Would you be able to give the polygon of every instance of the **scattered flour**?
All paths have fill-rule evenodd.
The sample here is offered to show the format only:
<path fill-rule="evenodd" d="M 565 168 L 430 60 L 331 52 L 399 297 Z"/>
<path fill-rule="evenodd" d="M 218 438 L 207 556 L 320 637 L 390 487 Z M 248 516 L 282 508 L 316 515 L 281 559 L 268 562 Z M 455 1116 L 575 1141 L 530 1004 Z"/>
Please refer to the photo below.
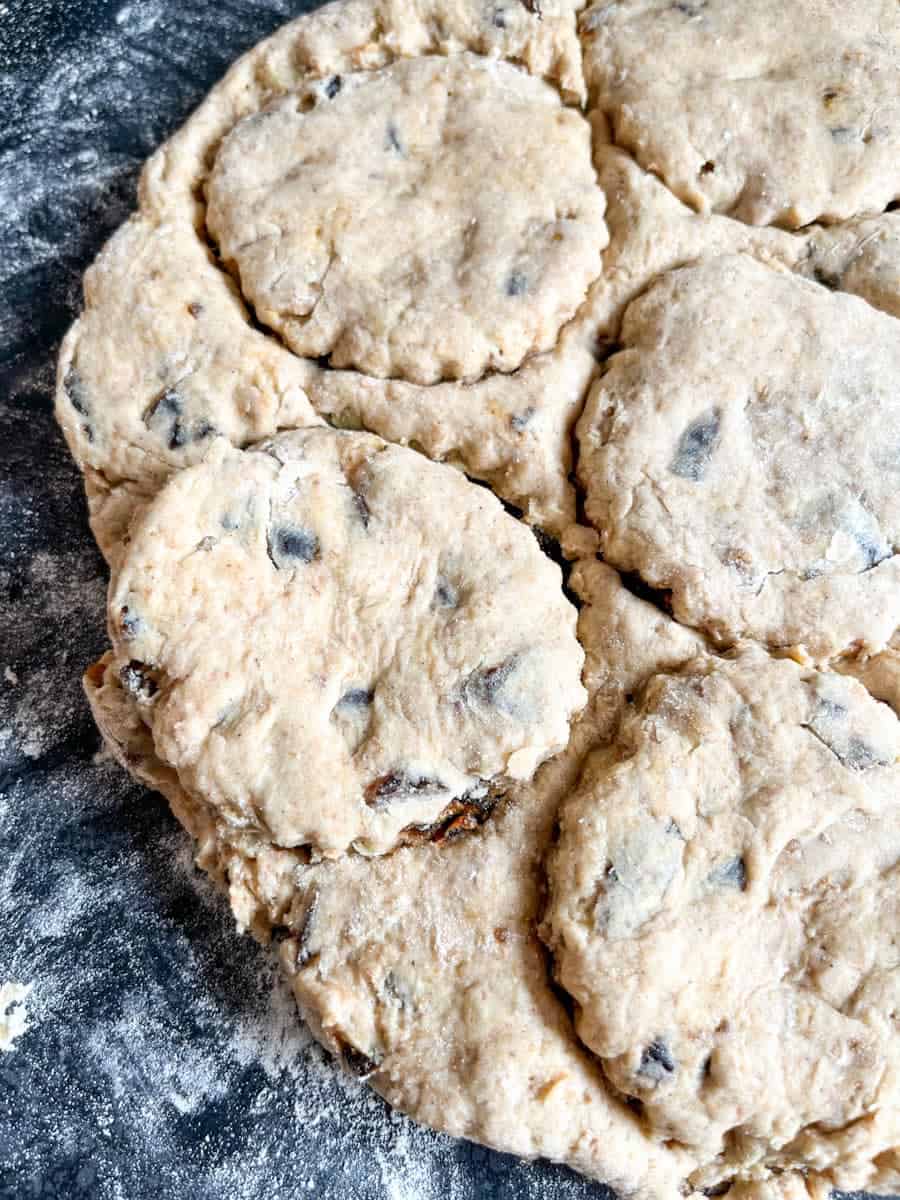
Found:
<path fill-rule="evenodd" d="M 13 1050 L 15 1041 L 24 1034 L 29 1027 L 26 1001 L 32 989 L 32 985 L 10 981 L 0 985 L 0 1052 Z"/>

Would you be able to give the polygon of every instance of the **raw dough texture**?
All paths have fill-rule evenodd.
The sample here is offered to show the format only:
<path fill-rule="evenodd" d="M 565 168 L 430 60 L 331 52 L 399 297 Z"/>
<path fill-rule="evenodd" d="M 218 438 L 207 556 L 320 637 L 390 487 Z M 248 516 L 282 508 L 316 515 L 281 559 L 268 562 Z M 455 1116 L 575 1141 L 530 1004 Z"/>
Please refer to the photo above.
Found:
<path fill-rule="evenodd" d="M 428 384 L 447 378 L 476 379 L 489 370 L 510 372 L 528 356 L 553 347 L 561 325 L 573 316 L 598 272 L 606 237 L 603 196 L 591 165 L 590 129 L 582 115 L 563 105 L 556 90 L 509 64 L 466 55 L 405 60 L 378 71 L 336 75 L 295 92 L 241 122 L 221 144 L 207 187 L 209 228 L 261 322 L 277 330 L 297 355 L 329 356 L 331 365 Z"/>
<path fill-rule="evenodd" d="M 756 225 L 777 223 L 794 229 L 819 219 L 828 222 L 882 210 L 900 194 L 900 9 L 895 0 L 762 0 L 750 5 L 740 0 L 601 0 L 585 10 L 579 24 L 585 44 L 585 75 L 592 99 L 608 117 L 615 142 L 633 152 L 641 166 L 659 175 L 678 195 L 701 211 L 724 212 Z"/>
<path fill-rule="evenodd" d="M 759 0 L 338 0 L 289 24 L 246 54 L 143 169 L 138 211 L 109 241 L 85 278 L 85 307 L 60 349 L 56 412 L 85 481 L 92 528 L 112 571 L 108 617 L 113 648 L 85 674 L 87 698 L 110 750 L 134 776 L 163 793 L 196 844 L 196 861 L 226 893 L 240 929 L 280 941 L 283 966 L 314 1035 L 391 1102 L 425 1124 L 520 1155 L 557 1159 L 637 1200 L 725 1195 L 731 1200 L 826 1200 L 832 1187 L 900 1190 L 898 920 L 900 689 L 900 213 L 882 210 L 900 195 L 900 11 L 895 0 Z"/>
<path fill-rule="evenodd" d="M 677 1200 L 680 1180 L 695 1166 L 691 1155 L 647 1138 L 634 1114 L 612 1094 L 596 1064 L 579 1044 L 568 1016 L 550 984 L 545 959 L 535 929 L 543 894 L 541 862 L 561 799 L 572 789 L 587 746 L 613 729 L 624 697 L 655 670 L 675 668 L 697 655 L 700 639 L 625 591 L 615 572 L 599 563 L 585 563 L 576 580 L 584 602 L 578 628 L 602 684 L 574 728 L 567 751 L 542 767 L 533 782 L 514 784 L 489 821 L 464 836 L 447 835 L 427 845 L 408 846 L 375 860 L 353 855 L 309 865 L 298 852 L 276 848 L 253 829 L 238 829 L 195 794 L 186 792 L 155 754 L 146 724 L 147 710 L 124 686 L 111 654 L 86 673 L 85 686 L 95 716 L 117 758 L 144 781 L 165 793 L 179 819 L 198 842 L 198 863 L 227 888 L 239 923 L 265 938 L 275 924 L 288 929 L 281 954 L 304 1014 L 319 1038 L 392 1103 L 428 1125 L 527 1157 L 552 1157 L 618 1187 L 622 1195 Z"/>
<path fill-rule="evenodd" d="M 575 636 L 575 611 L 563 595 L 559 568 L 544 555 L 528 527 L 508 516 L 496 498 L 452 469 L 369 435 L 323 429 L 284 434 L 253 451 L 235 451 L 220 439 L 204 463 L 176 475 L 135 525 L 109 598 L 110 626 L 119 670 L 145 711 L 159 757 L 175 768 L 184 786 L 224 812 L 234 825 L 254 828 L 284 847 L 304 846 L 330 856 L 353 847 L 368 854 L 390 850 L 404 829 L 431 826 L 459 801 L 484 806 L 504 779 L 528 779 L 543 760 L 566 746 L 570 718 L 585 702 L 580 676 L 583 654 Z"/>
<path fill-rule="evenodd" d="M 900 445 L 900 323 L 862 302 L 740 256 L 719 258 L 664 275 L 627 308 L 619 340 L 621 346 L 594 387 L 579 426 L 579 474 L 587 492 L 586 513 L 600 531 L 604 555 L 616 568 L 638 572 L 651 587 L 668 591 L 675 617 L 712 634 L 723 645 L 748 635 L 774 646 L 803 646 L 810 654 L 827 657 L 855 645 L 878 652 L 900 626 L 900 496 L 895 483 Z"/>
<path fill-rule="evenodd" d="M 900 318 L 900 212 L 889 212 L 873 218 L 845 222 L 840 225 L 815 229 L 809 235 L 805 258 L 801 260 L 800 269 L 802 273 L 829 288 L 848 292 L 864 297 L 872 306 Z"/>
<path fill-rule="evenodd" d="M 698 660 L 680 672 L 653 677 L 622 724 L 614 747 L 590 757 L 578 787 L 561 808 L 559 843 L 549 858 L 550 900 L 544 930 L 555 957 L 557 977 L 576 1002 L 576 1026 L 583 1041 L 602 1059 L 607 1077 L 623 1094 L 635 1098 L 653 1131 L 686 1146 L 700 1162 L 690 1181 L 701 1189 L 732 1178 L 764 1178 L 768 1169 L 808 1168 L 837 1187 L 891 1191 L 900 1181 L 896 1151 L 900 1134 L 900 963 L 898 955 L 900 828 L 900 721 L 853 680 L 780 660 L 751 647 L 730 660 Z"/>
<path fill-rule="evenodd" d="M 239 59 L 186 123 L 146 164 L 139 189 L 140 211 L 109 241 L 85 279 L 85 311 L 66 336 L 59 360 L 56 408 L 71 450 L 86 475 L 93 530 L 114 567 L 133 516 L 173 471 L 200 459 L 215 431 L 240 447 L 278 431 L 317 424 L 316 411 L 341 427 L 364 428 L 462 465 L 524 511 L 528 520 L 558 533 L 574 516 L 569 435 L 594 369 L 589 331 L 576 313 L 606 245 L 602 194 L 591 171 L 589 124 L 573 105 L 584 93 L 572 0 L 544 0 L 532 9 L 516 0 L 342 0 L 292 21 Z M 343 222 L 323 211 L 307 232 L 354 251 L 348 274 L 330 270 L 310 333 L 327 320 L 329 331 L 316 343 L 362 370 L 331 370 L 306 343 L 300 358 L 270 329 L 261 328 L 210 241 L 204 193 L 212 177 L 221 183 L 220 145 L 235 130 L 232 146 L 261 135 L 268 112 L 320 97 L 323 107 L 300 127 L 321 131 L 327 155 L 340 157 L 322 115 L 329 103 L 338 116 L 381 93 L 379 144 L 349 153 L 360 114 L 349 111 L 340 184 Z M 361 218 L 377 189 L 359 187 L 367 156 L 378 152 L 396 101 L 409 138 L 434 139 L 424 159 L 405 158 L 387 169 L 370 159 L 382 191 L 403 186 L 387 237 Z M 403 98 L 403 88 L 424 71 L 436 76 L 431 115 L 447 115 L 436 130 L 423 128 L 418 96 Z M 463 218 L 481 220 L 483 228 L 455 226 L 461 271 L 430 280 L 454 225 Z M 482 280 L 508 262 L 510 294 L 482 291 Z M 295 272 L 282 281 L 282 291 L 306 278 L 306 293 L 322 284 L 294 258 Z M 266 175 L 271 183 L 292 169 L 286 159 L 272 158 Z M 491 122 L 467 123 L 467 110 L 478 94 L 477 112 Z M 295 252 L 302 256 L 296 212 L 290 218 Z M 249 206 L 255 212 L 277 198 L 259 195 Z M 462 93 L 454 101 L 445 85 L 452 76 Z M 245 234 L 231 227 L 236 258 Z M 428 386 L 444 373 L 468 378 Z M 414 308 L 400 321 L 404 294 Z M 502 206 L 489 202 L 498 189 L 505 193 Z M 318 168 L 306 163 L 306 186 Z M 406 268 L 397 250 L 405 237 Z M 441 182 L 458 189 L 453 202 Z"/>

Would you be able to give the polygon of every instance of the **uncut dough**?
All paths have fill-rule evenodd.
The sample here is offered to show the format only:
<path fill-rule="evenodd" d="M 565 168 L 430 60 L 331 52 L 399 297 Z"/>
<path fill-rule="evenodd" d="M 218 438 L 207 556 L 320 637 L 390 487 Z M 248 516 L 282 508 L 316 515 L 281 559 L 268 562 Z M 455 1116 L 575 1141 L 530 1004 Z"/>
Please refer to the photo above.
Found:
<path fill-rule="evenodd" d="M 399 62 L 380 71 L 336 75 L 294 92 L 241 122 L 220 146 L 207 186 L 209 229 L 261 322 L 277 331 L 298 355 L 329 356 L 330 364 L 427 385 L 448 377 L 472 381 L 488 371 L 513 372 L 527 356 L 553 348 L 561 325 L 573 316 L 599 270 L 606 239 L 603 196 L 592 169 L 589 125 L 580 114 L 563 105 L 555 89 L 511 65 L 463 53 L 450 59 L 433 56 Z"/>
<path fill-rule="evenodd" d="M 746 635 L 775 646 L 800 646 L 820 658 L 856 647 L 877 653 L 900 625 L 900 493 L 896 485 L 900 451 L 900 323 L 858 300 L 735 255 L 665 274 L 627 308 L 616 353 L 592 391 L 579 425 L 579 475 L 587 493 L 586 512 L 600 534 L 605 558 L 621 570 L 638 572 L 653 588 L 670 590 L 674 616 L 728 644 Z"/>
<path fill-rule="evenodd" d="M 157 754 L 176 769 L 183 785 L 222 811 L 234 825 L 256 829 L 283 847 L 304 846 L 329 857 L 352 847 L 367 853 L 385 853 L 408 827 L 429 827 L 459 800 L 484 805 L 503 780 L 524 779 L 567 743 L 570 718 L 584 703 L 574 609 L 562 594 L 560 569 L 543 554 L 529 528 L 507 515 L 497 499 L 453 470 L 368 435 L 322 429 L 284 434 L 252 451 L 235 451 L 220 439 L 205 462 L 174 477 L 137 522 L 109 596 L 109 619 L 118 668 L 147 713 Z"/>
<path fill-rule="evenodd" d="M 750 5 L 738 0 L 601 0 L 584 11 L 579 26 L 585 46 L 585 76 L 593 102 L 608 116 L 615 142 L 631 151 L 643 167 L 659 175 L 676 194 L 703 212 L 723 212 L 756 225 L 777 223 L 794 229 L 819 219 L 830 222 L 882 210 L 900 195 L 900 9 L 895 0 L 800 0 L 792 4 L 763 0 Z"/>
<path fill-rule="evenodd" d="M 392 1103 L 425 1124 L 527 1157 L 551 1157 L 619 1187 L 620 1193 L 649 1200 L 678 1200 L 678 1183 L 694 1166 L 691 1156 L 647 1138 L 633 1114 L 610 1094 L 601 1074 L 576 1039 L 569 1019 L 549 983 L 546 962 L 534 930 L 542 895 L 541 864 L 560 800 L 572 787 L 586 746 L 612 731 L 625 694 L 655 670 L 675 668 L 698 653 L 700 639 L 625 591 L 614 571 L 592 561 L 572 575 L 585 602 L 578 623 L 599 686 L 565 753 L 543 766 L 532 783 L 515 785 L 489 821 L 472 833 L 406 848 L 372 861 L 353 855 L 309 866 L 298 852 L 278 849 L 250 829 L 236 829 L 205 802 L 182 789 L 174 772 L 156 757 L 139 702 L 124 687 L 110 654 L 87 673 L 84 684 L 97 722 L 118 760 L 151 787 L 164 791 L 176 815 L 197 841 L 197 863 L 227 888 L 238 923 L 266 939 L 275 925 L 288 928 L 282 956 L 304 1014 L 318 1037 Z"/>
<path fill-rule="evenodd" d="M 900 1182 L 900 1029 L 897 1022 L 900 976 L 896 937 L 900 915 L 900 806 L 900 721 L 853 680 L 773 659 L 750 647 L 731 660 L 700 659 L 678 674 L 652 678 L 620 728 L 616 744 L 589 759 L 578 787 L 561 809 L 559 842 L 549 859 L 550 900 L 543 931 L 554 954 L 558 979 L 575 1000 L 578 1035 L 603 1060 L 606 1075 L 621 1092 L 640 1100 L 645 1117 L 658 1136 L 676 1139 L 699 1158 L 691 1183 L 705 1189 L 733 1177 L 765 1179 L 769 1171 L 806 1167 L 837 1187 L 891 1192 Z"/>
<path fill-rule="evenodd" d="M 422 55 L 480 55 L 486 66 L 533 77 L 522 86 L 559 94 L 568 104 L 583 97 L 581 58 L 571 0 L 542 0 L 539 13 L 514 0 L 338 0 L 285 25 L 238 60 L 180 130 L 153 155 L 143 170 L 139 192 L 140 211 L 108 242 L 85 279 L 85 310 L 64 339 L 58 368 L 56 410 L 73 454 L 86 476 L 92 526 L 105 557 L 115 566 L 130 521 L 173 471 L 202 457 L 213 428 L 240 447 L 277 431 L 316 424 L 314 408 L 339 426 L 369 429 L 403 445 L 413 443 L 433 458 L 452 459 L 525 511 L 527 519 L 556 533 L 574 518 L 569 435 L 594 369 L 589 334 L 576 319 L 562 326 L 558 345 L 526 359 L 515 374 L 489 375 L 476 385 L 449 382 L 431 387 L 327 368 L 293 354 L 272 332 L 258 329 L 235 283 L 208 246 L 204 189 L 222 139 L 241 122 L 289 93 L 327 88 L 335 77 L 355 78 Z M 568 107 L 564 123 L 586 144 L 587 122 Z M 607 238 L 600 223 L 597 246 L 585 252 L 595 262 Z M 511 163 L 517 154 L 515 141 L 505 149 Z M 541 337 L 551 338 L 545 312 Z"/>

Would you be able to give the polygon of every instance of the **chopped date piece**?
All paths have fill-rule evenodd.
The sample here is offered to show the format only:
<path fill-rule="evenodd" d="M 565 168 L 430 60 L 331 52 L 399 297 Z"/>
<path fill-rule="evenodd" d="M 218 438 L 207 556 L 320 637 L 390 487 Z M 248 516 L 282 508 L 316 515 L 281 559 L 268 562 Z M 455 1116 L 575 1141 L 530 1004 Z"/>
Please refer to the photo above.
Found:
<path fill-rule="evenodd" d="M 143 626 L 143 622 L 139 615 L 132 612 L 127 604 L 120 610 L 120 623 L 123 637 L 127 640 L 132 640 L 140 634 Z"/>
<path fill-rule="evenodd" d="M 709 873 L 708 880 L 711 885 L 718 888 L 731 888 L 744 891 L 747 883 L 746 866 L 744 858 L 737 856 L 718 865 Z"/>
<path fill-rule="evenodd" d="M 437 796 L 447 791 L 447 787 L 438 780 L 422 776 L 414 776 L 401 771 L 393 771 L 385 774 L 370 782 L 363 793 L 366 804 L 377 810 L 385 809 L 392 803 Z"/>
<path fill-rule="evenodd" d="M 349 1044 L 345 1043 L 342 1048 L 341 1053 L 342 1060 L 347 1068 L 352 1074 L 361 1079 L 366 1079 L 378 1070 L 381 1062 L 381 1055 L 369 1056 Z"/>
<path fill-rule="evenodd" d="M 837 755 L 846 767 L 856 771 L 862 771 L 878 766 L 884 767 L 890 765 L 888 761 L 880 756 L 872 747 L 856 735 L 852 735 L 848 740 L 847 745 L 842 754 Z"/>
<path fill-rule="evenodd" d="M 75 411 L 82 416 L 89 417 L 89 409 L 86 392 L 81 376 L 73 365 L 66 373 L 63 386 L 70 403 Z"/>
<path fill-rule="evenodd" d="M 178 450 L 193 442 L 203 440 L 215 432 L 214 426 L 204 417 L 193 423 L 184 418 L 184 400 L 175 388 L 169 388 L 153 401 L 145 413 L 144 422 L 147 428 L 155 432 L 165 440 L 170 450 Z"/>
<path fill-rule="evenodd" d="M 371 705 L 374 695 L 373 691 L 361 688 L 355 688 L 347 691 L 340 698 L 336 707 L 356 709 L 366 707 Z"/>
<path fill-rule="evenodd" d="M 862 738 L 846 729 L 847 711 L 845 707 L 826 698 L 821 698 L 811 722 L 802 726 L 827 748 L 847 768 L 854 771 L 863 771 L 876 767 L 892 765 Z"/>
<path fill-rule="evenodd" d="M 693 482 L 702 482 L 719 441 L 721 413 L 717 407 L 695 419 L 685 430 L 679 440 L 675 455 L 670 464 L 669 468 L 672 473 Z"/>
<path fill-rule="evenodd" d="M 85 419 L 81 425 L 81 431 L 89 442 L 94 442 L 94 431 L 90 421 L 90 408 L 87 396 L 87 391 L 80 375 L 75 367 L 71 366 L 67 371 L 63 383 L 63 389 L 73 409 L 77 414 Z"/>
<path fill-rule="evenodd" d="M 643 1051 L 638 1069 L 638 1075 L 655 1083 L 659 1083 L 673 1074 L 676 1069 L 676 1062 L 665 1041 L 660 1038 L 655 1038 Z"/>
<path fill-rule="evenodd" d="M 131 694 L 139 699 L 149 700 L 158 692 L 158 684 L 152 677 L 147 665 L 137 660 L 131 660 L 126 666 L 122 667 L 119 674 L 123 687 Z"/>
<path fill-rule="evenodd" d="M 864 530 L 853 530 L 852 535 L 862 553 L 865 563 L 864 570 L 869 570 L 892 556 L 892 548 L 881 539 Z"/>
<path fill-rule="evenodd" d="M 293 526 L 280 526 L 269 531 L 267 540 L 269 557 L 276 569 L 292 569 L 299 563 L 308 564 L 318 557 L 320 550 L 319 538 L 312 532 L 304 528 Z"/>
<path fill-rule="evenodd" d="M 514 655 L 503 662 L 494 666 L 476 670 L 466 680 L 462 688 L 464 701 L 470 705 L 496 707 L 508 712 L 509 704 L 504 704 L 502 694 L 503 689 L 518 665 L 518 657 Z"/>
<path fill-rule="evenodd" d="M 353 504 L 357 515 L 364 529 L 368 529 L 371 518 L 371 511 L 365 498 L 360 491 L 353 490 Z"/>
<path fill-rule="evenodd" d="M 435 607 L 452 609 L 458 607 L 459 601 L 459 593 L 455 586 L 444 576 L 439 576 L 437 580 L 435 592 L 434 603 Z"/>
<path fill-rule="evenodd" d="M 528 12 L 536 16 L 538 20 L 542 19 L 542 12 L 540 0 L 521 0 L 521 2 Z"/>

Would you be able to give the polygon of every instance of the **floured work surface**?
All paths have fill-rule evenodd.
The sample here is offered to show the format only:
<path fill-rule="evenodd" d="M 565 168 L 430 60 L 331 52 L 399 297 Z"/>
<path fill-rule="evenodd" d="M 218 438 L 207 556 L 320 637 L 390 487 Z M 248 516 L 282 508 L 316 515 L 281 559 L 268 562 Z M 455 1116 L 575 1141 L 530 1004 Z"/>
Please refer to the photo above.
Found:
<path fill-rule="evenodd" d="M 629 1195 L 821 1196 L 833 1186 L 888 1191 L 899 1184 L 896 841 L 895 411 L 898 366 L 897 91 L 900 30 L 894 6 L 807 4 L 784 29 L 764 5 L 598 3 L 592 7 L 351 2 L 299 19 L 242 59 L 142 172 L 139 213 L 113 237 L 85 279 L 86 307 L 60 352 L 56 411 L 85 478 L 93 528 L 114 573 L 108 612 L 113 649 L 88 670 L 84 685 L 109 748 L 135 776 L 164 793 L 197 844 L 197 860 L 228 893 L 239 925 L 281 942 L 281 961 L 312 1032 L 354 1072 L 422 1122 L 527 1157 L 552 1157 Z"/>

